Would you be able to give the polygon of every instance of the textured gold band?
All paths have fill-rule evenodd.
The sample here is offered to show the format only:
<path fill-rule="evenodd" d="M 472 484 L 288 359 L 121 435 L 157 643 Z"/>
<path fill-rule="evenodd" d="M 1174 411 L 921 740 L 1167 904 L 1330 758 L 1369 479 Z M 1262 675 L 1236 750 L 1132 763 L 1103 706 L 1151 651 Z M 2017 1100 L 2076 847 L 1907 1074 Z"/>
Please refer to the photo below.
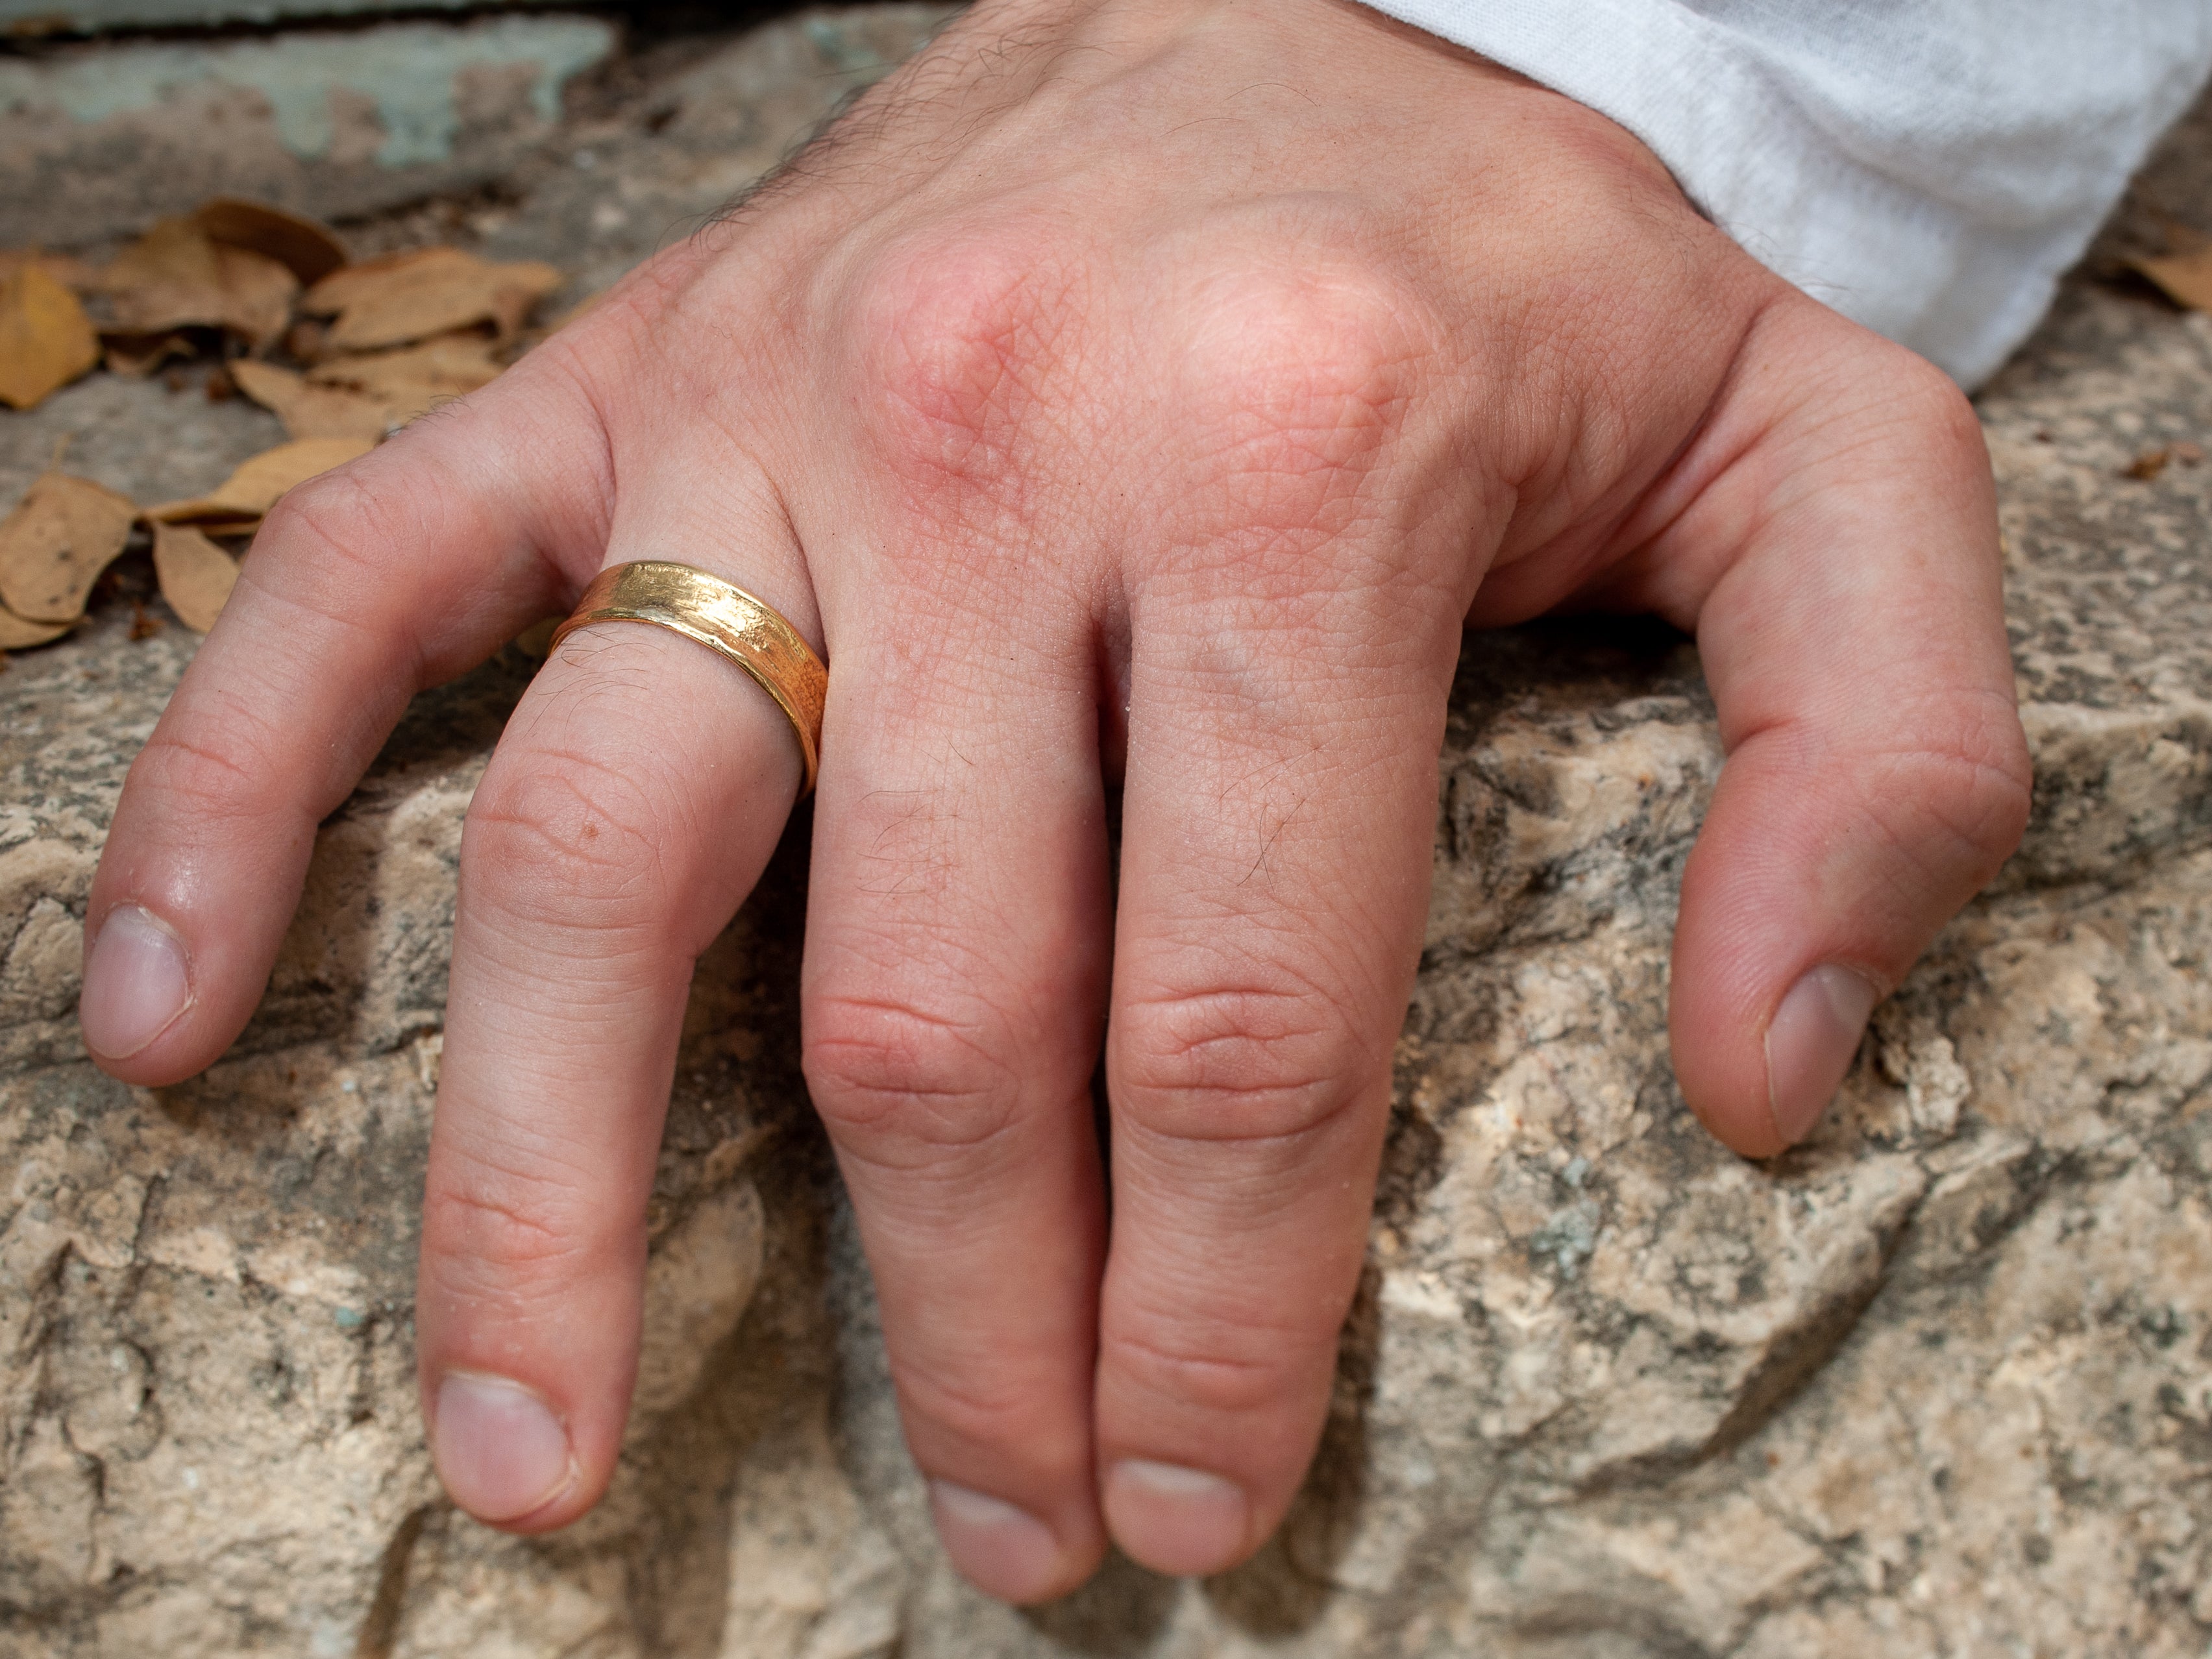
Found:
<path fill-rule="evenodd" d="M 573 614 L 555 631 L 549 651 L 578 629 L 609 620 L 646 623 L 672 629 L 717 652 L 744 669 L 775 701 L 792 721 L 802 753 L 805 774 L 802 796 L 815 787 L 828 670 L 803 637 L 775 611 L 734 585 L 685 564 L 659 561 L 640 561 L 607 568 L 590 582 Z"/>

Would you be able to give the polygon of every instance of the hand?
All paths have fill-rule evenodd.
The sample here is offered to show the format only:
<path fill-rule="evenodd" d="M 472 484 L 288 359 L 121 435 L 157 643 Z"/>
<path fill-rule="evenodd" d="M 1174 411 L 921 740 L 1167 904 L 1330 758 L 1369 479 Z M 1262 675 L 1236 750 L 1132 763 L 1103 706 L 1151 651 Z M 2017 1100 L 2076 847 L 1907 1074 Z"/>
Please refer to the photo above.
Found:
<path fill-rule="evenodd" d="M 714 570 L 780 608 L 830 662 L 803 989 L 805 1063 L 872 1261 L 908 1437 L 955 1563 L 991 1594 L 1031 1601 L 1082 1581 L 1108 1541 L 1167 1572 L 1213 1572 L 1249 1555 L 1283 1516 L 1316 1441 L 1357 1270 L 1428 888 L 1440 733 L 1462 632 L 1573 604 L 1654 610 L 1698 635 L 1729 756 L 1683 888 L 1670 1019 L 1684 1095 L 1729 1146 L 1762 1157 L 1804 1132 L 1847 1067 L 1869 1009 L 2015 842 L 2028 789 L 2001 612 L 1992 486 L 1972 411 L 1942 375 L 1783 285 L 1697 216 L 1649 152 L 1590 111 L 1341 0 L 986 0 L 737 215 L 652 263 L 488 390 L 284 500 L 128 783 L 90 903 L 86 1041 L 116 1076 L 163 1085 L 213 1062 L 249 1016 L 296 899 L 317 822 L 344 798 L 414 691 L 465 671 L 614 561 L 674 557 Z M 464 1508 L 517 1532 L 562 1526 L 596 1500 L 617 1454 L 635 1358 L 647 1200 L 690 969 L 762 871 L 801 781 L 784 716 L 729 663 L 658 629 L 586 629 L 548 661 L 515 714 L 469 813 L 416 1310 L 425 1404 L 441 1477 Z M 1113 1110 L 1111 1229 L 1086 1085 L 1103 1035 Z M 1107 780 L 1124 779 L 1118 893 L 1108 871 Z"/>

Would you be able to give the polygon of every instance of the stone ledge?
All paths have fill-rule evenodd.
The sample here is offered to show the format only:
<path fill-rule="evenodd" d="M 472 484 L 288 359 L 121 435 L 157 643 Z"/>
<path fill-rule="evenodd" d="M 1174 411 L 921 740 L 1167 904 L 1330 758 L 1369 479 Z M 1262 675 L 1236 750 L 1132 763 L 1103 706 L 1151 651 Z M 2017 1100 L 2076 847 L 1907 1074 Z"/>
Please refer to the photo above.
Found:
<path fill-rule="evenodd" d="M 1385 1179 L 1322 1455 L 1288 1526 L 1255 1564 L 1206 1584 L 1168 1584 L 1117 1562 L 1079 1596 L 1028 1616 L 981 1602 L 945 1571 L 899 1439 L 863 1267 L 798 1074 L 793 1033 L 805 825 L 697 977 L 656 1187 L 646 1382 L 610 1502 L 570 1533 L 527 1543 L 486 1533 L 441 1505 L 420 1443 L 409 1343 L 412 1261 L 460 811 L 526 667 L 508 657 L 418 702 L 363 788 L 323 830 L 305 908 L 253 1030 L 205 1079 L 158 1093 L 123 1089 L 82 1062 L 70 1017 L 85 888 L 123 772 L 190 653 L 179 629 L 134 642 L 118 616 L 0 674 L 0 1639 L 31 1653 L 830 1656 L 1324 1656 L 1904 1655 L 2014 1650 L 2198 1656 L 2212 1623 L 2212 1545 L 2200 1498 L 2212 1462 L 2212 848 L 2206 783 L 2212 684 L 2212 468 L 2121 477 L 2136 449 L 2212 431 L 2212 335 L 2145 301 L 2077 280 L 2036 343 L 1982 398 L 2014 562 L 2010 616 L 2039 781 L 2027 845 L 1883 1008 L 1839 1105 L 1807 1146 L 1764 1167 L 1734 1159 L 1687 1119 L 1666 1064 L 1663 994 L 1676 879 L 1720 757 L 1693 652 L 1661 629 L 1548 624 L 1468 641 L 1441 762 L 1436 890 L 1422 970 L 1401 1040 Z M 18 483 L 79 422 L 75 464 L 134 494 L 184 495 L 264 441 L 258 414 L 94 380 L 0 429 L 0 483 Z M 619 132 L 599 139 L 630 192 L 570 168 L 487 236 L 536 253 L 623 200 L 690 201 L 714 143 L 665 155 Z M 754 156 L 788 137 L 804 100 L 765 70 L 806 50 L 791 40 L 695 72 L 759 91 L 713 110 Z M 615 228 L 592 257 L 635 258 L 645 232 Z"/>

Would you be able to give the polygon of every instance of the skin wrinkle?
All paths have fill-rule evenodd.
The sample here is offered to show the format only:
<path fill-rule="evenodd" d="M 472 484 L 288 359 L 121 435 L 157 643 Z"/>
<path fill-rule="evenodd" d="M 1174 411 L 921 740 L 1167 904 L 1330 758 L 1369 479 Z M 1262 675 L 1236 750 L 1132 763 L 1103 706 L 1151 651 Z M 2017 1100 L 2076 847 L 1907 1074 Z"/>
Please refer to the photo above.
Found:
<path fill-rule="evenodd" d="M 258 788 L 234 792 L 246 799 L 231 799 L 220 783 L 203 781 L 198 775 L 209 773 L 234 785 L 256 786 L 260 781 L 256 770 L 239 759 L 231 744 L 219 745 L 189 736 L 164 734 L 149 740 L 133 767 L 143 766 L 149 778 L 159 774 L 161 787 L 195 803 L 202 817 L 220 823 L 226 819 L 258 823 L 274 818 L 292 830 L 312 830 L 315 822 L 289 803 L 268 803 Z M 251 747 L 240 743 L 235 749 L 250 754 Z M 256 716 L 241 722 L 250 728 Z"/>
<path fill-rule="evenodd" d="M 924 1474 L 957 1476 L 979 1451 L 988 1455 L 1015 1432 L 1037 1463 L 1067 1484 L 1088 1484 L 1091 1460 L 1087 1437 L 1054 1433 L 1047 1415 L 1036 1408 L 1042 1379 L 1000 1372 L 997 1386 L 989 1386 L 994 1373 L 972 1369 L 972 1353 L 960 1351 L 949 1357 L 952 1363 L 930 1365 L 911 1358 L 893 1364 L 890 1374 L 903 1410 L 927 1425 L 928 1440 L 964 1443 L 969 1458 L 916 1455 Z"/>
<path fill-rule="evenodd" d="M 499 871 L 498 904 L 503 909 L 538 908 L 527 897 L 543 891 L 555 901 L 547 912 L 559 909 L 562 899 L 588 896 L 592 908 L 607 919 L 582 924 L 587 931 L 628 932 L 631 925 L 655 922 L 672 911 L 672 898 L 682 890 L 671 878 L 648 806 L 635 823 L 609 806 L 605 795 L 589 793 L 574 774 L 608 778 L 640 794 L 619 770 L 603 763 L 571 759 L 571 770 L 523 770 L 516 780 L 498 780 L 488 801 L 472 803 L 464 835 L 473 832 L 478 844 L 471 859 L 465 839 L 465 864 Z M 483 843 L 496 836 L 496 852 Z"/>
<path fill-rule="evenodd" d="M 1189 1352 L 1178 1352 L 1160 1340 L 1118 1331 L 1107 1337 L 1119 1361 L 1140 1373 L 1159 1394 L 1180 1404 L 1193 1403 L 1203 1410 L 1243 1418 L 1263 1417 L 1278 1403 L 1286 1345 L 1274 1349 L 1263 1358 L 1253 1359 L 1204 1352 L 1202 1344 L 1194 1343 Z M 1218 1329 L 1207 1326 L 1204 1334 L 1210 1342 L 1218 1343 Z M 1163 1319 L 1151 1328 L 1161 1330 L 1174 1329 L 1173 1324 Z M 1330 1340 L 1328 1358 L 1333 1362 L 1336 1344 Z"/>
<path fill-rule="evenodd" d="M 305 637 L 319 629 L 325 633 L 368 639 L 376 637 L 374 624 L 352 609 L 318 604 L 284 593 L 258 578 L 252 560 L 240 562 L 238 584 L 261 596 L 264 604 L 282 608 L 294 621 L 268 647 L 304 662 L 321 658 L 329 648 L 323 640 L 309 641 Z M 324 817 L 346 798 L 359 769 L 356 752 L 373 753 L 376 744 L 370 736 L 380 726 L 388 726 L 414 693 L 423 660 L 417 647 L 414 671 L 379 696 L 372 690 L 364 693 L 349 731 L 332 748 L 330 781 L 317 798 L 327 803 L 315 817 Z M 233 700 L 232 719 L 250 698 L 240 696 Z M 247 671 L 266 675 L 270 665 L 265 662 Z M 318 547 L 326 552 L 334 544 L 319 538 Z M 287 533 L 289 526 L 280 526 L 279 534 Z"/>
<path fill-rule="evenodd" d="M 431 435 L 416 422 L 365 461 L 361 474 L 349 468 L 323 474 L 285 495 L 273 508 L 262 534 L 287 539 L 302 534 L 317 541 L 324 556 L 304 568 L 319 591 L 329 578 L 328 558 L 334 555 L 365 574 L 359 595 L 334 622 L 385 616 L 390 595 L 387 568 L 366 546 L 389 546 L 396 538 L 422 537 L 421 523 L 381 524 L 384 515 L 420 518 L 416 498 L 377 482 L 389 468 L 430 447 Z M 458 639 L 488 600 L 457 568 L 442 575 L 432 605 L 407 610 L 404 624 L 415 658 L 408 684 L 415 690 L 441 683 L 475 664 Z M 517 541 L 538 550 L 545 546 L 544 504 L 527 488 L 516 495 L 509 477 L 499 506 L 511 509 L 520 500 L 530 502 L 527 513 L 480 511 L 481 534 L 488 544 Z M 452 453 L 465 460 L 475 453 L 485 420 L 481 393 L 465 410 L 462 399 L 432 412 Z M 571 596 L 557 558 L 541 557 L 529 564 L 524 588 L 549 612 L 562 597 Z M 480 495 L 460 473 L 467 470 L 441 457 L 440 470 L 449 471 L 440 502 L 474 501 Z M 556 350 L 542 368 L 534 351 L 529 371 L 502 395 L 501 406 L 512 406 L 518 395 L 535 392 L 536 379 L 561 360 Z M 562 506 L 572 515 L 580 506 L 573 492 L 577 469 L 570 465 L 561 483 Z M 416 626 L 417 617 L 434 618 L 434 634 L 426 635 Z M 250 559 L 241 568 L 241 580 L 253 579 Z M 325 497 L 344 503 L 325 508 Z M 518 536 L 521 523 L 532 528 Z"/>
<path fill-rule="evenodd" d="M 859 292 L 846 301 L 858 373 L 884 400 L 869 431 L 874 453 L 908 489 L 907 510 L 922 521 L 948 509 L 959 519 L 975 509 L 954 503 L 975 496 L 995 515 L 1022 522 L 1036 466 L 1033 455 L 1038 439 L 1056 436 L 1054 387 L 1066 384 L 1063 338 L 1081 333 L 1086 309 L 1085 259 L 1067 253 L 1015 215 L 997 224 L 960 225 L 922 240 L 902 237 L 880 251 Z"/>

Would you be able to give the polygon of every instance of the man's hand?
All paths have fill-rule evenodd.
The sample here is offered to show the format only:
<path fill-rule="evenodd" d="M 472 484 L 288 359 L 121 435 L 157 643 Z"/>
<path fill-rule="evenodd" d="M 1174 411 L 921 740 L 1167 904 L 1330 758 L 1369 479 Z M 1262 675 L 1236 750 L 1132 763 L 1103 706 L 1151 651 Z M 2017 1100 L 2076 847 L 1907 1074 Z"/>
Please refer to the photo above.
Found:
<path fill-rule="evenodd" d="M 1508 623 L 1567 603 L 1654 610 L 1698 635 L 1730 755 L 1682 890 L 1671 1024 L 1684 1094 L 1729 1146 L 1763 1157 L 1803 1133 L 1846 1069 L 1869 1010 L 2015 842 L 2028 789 L 2001 614 L 1992 485 L 1972 410 L 1941 374 L 1785 287 L 1698 216 L 1648 151 L 1590 111 L 1340 0 L 986 0 L 734 216 L 653 262 L 491 387 L 283 501 L 129 782 L 91 900 L 84 1030 L 109 1071 L 158 1085 L 212 1063 L 248 1018 L 296 901 L 318 820 L 343 799 L 415 691 L 462 672 L 617 561 L 675 558 L 723 574 L 782 611 L 830 662 L 803 993 L 806 1075 L 837 1148 L 874 1270 L 908 1440 L 953 1560 L 988 1592 L 1026 1601 L 1074 1587 L 1114 1540 L 1161 1571 L 1212 1573 L 1248 1556 L 1280 1520 L 1314 1447 L 1356 1273 L 1428 888 L 1440 735 L 1463 623 Z M 658 629 L 581 632 L 546 663 L 514 716 L 469 813 L 416 1310 L 425 1404 L 441 1476 L 464 1508 L 517 1532 L 561 1527 L 598 1498 L 617 1455 L 635 1361 L 647 1195 L 691 965 L 753 885 L 793 805 L 800 762 L 783 714 L 730 663 Z M 1111 1225 L 1086 1085 L 1103 1036 L 1113 1106 Z M 1118 887 L 1108 866 L 1106 785 L 1125 785 Z"/>

